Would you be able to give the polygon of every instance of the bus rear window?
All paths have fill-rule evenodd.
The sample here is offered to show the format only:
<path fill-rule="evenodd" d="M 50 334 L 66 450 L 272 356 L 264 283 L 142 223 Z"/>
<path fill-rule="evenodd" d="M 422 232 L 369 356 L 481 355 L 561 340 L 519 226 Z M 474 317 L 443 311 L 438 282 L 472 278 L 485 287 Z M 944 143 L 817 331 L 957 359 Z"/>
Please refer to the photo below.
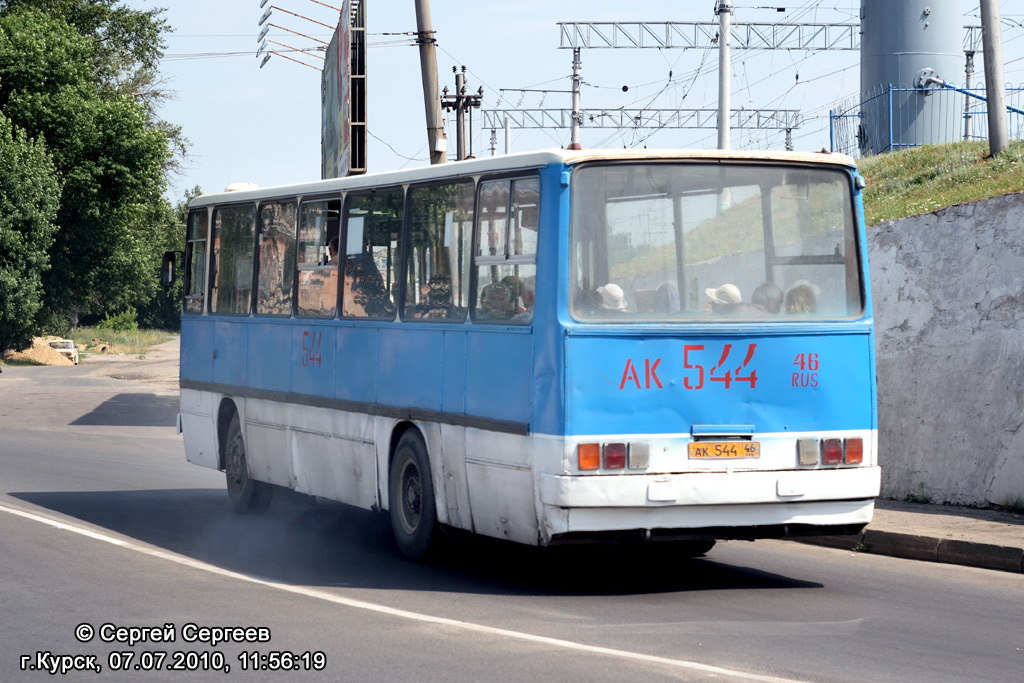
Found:
<path fill-rule="evenodd" d="M 571 309 L 575 319 L 595 321 L 793 319 L 806 318 L 846 318 L 860 315 L 863 307 L 856 243 L 856 226 L 848 174 L 839 169 L 793 166 L 685 163 L 587 165 L 576 171 L 573 184 Z"/>

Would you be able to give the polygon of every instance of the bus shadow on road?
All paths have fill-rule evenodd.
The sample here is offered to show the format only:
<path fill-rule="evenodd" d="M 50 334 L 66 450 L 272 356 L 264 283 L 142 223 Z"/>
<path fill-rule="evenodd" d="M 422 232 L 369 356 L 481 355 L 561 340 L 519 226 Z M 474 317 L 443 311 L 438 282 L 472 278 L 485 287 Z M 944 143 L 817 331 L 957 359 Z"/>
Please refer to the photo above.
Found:
<path fill-rule="evenodd" d="M 477 537 L 448 539 L 432 562 L 418 564 L 404 560 L 394 543 L 387 515 L 322 501 L 289 491 L 277 491 L 271 510 L 261 515 L 239 515 L 231 511 L 225 491 L 217 489 L 168 489 L 127 491 L 24 492 L 8 495 L 100 529 L 221 568 L 271 581 L 295 585 L 386 590 L 400 590 L 505 595 L 619 595 L 740 589 L 794 589 L 821 588 L 822 584 L 714 560 L 714 551 L 702 558 L 678 557 L 669 547 L 577 546 L 538 548 Z"/>
<path fill-rule="evenodd" d="M 133 427 L 144 426 L 175 427 L 179 403 L 178 396 L 163 396 L 154 394 L 124 393 L 113 396 L 106 400 L 91 411 L 71 422 L 71 426 L 118 426 Z"/>

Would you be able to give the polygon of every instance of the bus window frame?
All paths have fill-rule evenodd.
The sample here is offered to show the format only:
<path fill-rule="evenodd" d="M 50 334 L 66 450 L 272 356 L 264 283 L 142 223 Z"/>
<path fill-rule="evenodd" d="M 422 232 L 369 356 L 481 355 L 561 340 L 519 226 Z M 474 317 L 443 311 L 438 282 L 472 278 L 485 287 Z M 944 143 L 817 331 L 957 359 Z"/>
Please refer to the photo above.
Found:
<path fill-rule="evenodd" d="M 297 195 L 284 196 L 262 199 L 256 202 L 256 225 L 255 246 L 253 259 L 254 281 L 254 300 L 252 308 L 253 317 L 285 319 L 296 317 L 298 278 L 297 267 L 298 229 L 299 213 L 301 209 L 301 197 Z M 295 208 L 295 223 L 294 227 L 295 255 L 292 261 L 292 289 L 288 314 L 270 313 L 259 313 L 259 289 L 264 228 L 263 215 L 263 205 L 278 204 L 285 204 L 293 201 Z"/>
<path fill-rule="evenodd" d="M 475 228 L 476 214 L 477 189 L 479 185 L 479 176 L 454 174 L 446 178 L 406 183 L 403 216 L 402 273 L 399 289 L 400 295 L 397 319 L 403 322 L 410 322 L 418 324 L 435 324 L 464 325 L 469 319 L 469 315 L 472 304 L 472 291 L 462 316 L 455 318 L 423 318 L 410 315 L 408 309 L 418 304 L 409 305 L 407 301 L 412 233 L 412 214 L 411 209 L 414 189 L 436 187 L 448 185 L 462 185 L 469 184 L 472 188 L 472 202 L 473 214 L 469 240 L 470 257 L 468 267 L 470 271 L 468 286 L 472 287 L 472 242 Z"/>
<path fill-rule="evenodd" d="M 526 169 L 509 172 L 479 176 L 476 180 L 476 188 L 474 198 L 474 218 L 473 233 L 471 239 L 471 297 L 468 320 L 473 324 L 492 325 L 513 325 L 519 327 L 528 327 L 533 325 L 532 315 L 529 320 L 501 319 L 491 319 L 476 317 L 479 306 L 479 271 L 481 266 L 534 266 L 534 287 L 536 288 L 537 255 L 541 248 L 540 229 L 541 224 L 540 215 L 541 196 L 543 192 L 543 181 L 539 170 Z M 476 248 L 482 238 L 479 207 L 482 188 L 485 183 L 509 181 L 509 199 L 507 207 L 503 255 L 493 255 L 477 256 Z M 537 228 L 538 236 L 534 252 L 529 255 L 511 255 L 512 243 L 510 239 L 511 219 L 515 195 L 515 183 L 519 180 L 537 180 Z"/>
<path fill-rule="evenodd" d="M 345 203 L 348 191 L 331 192 L 297 196 L 298 205 L 296 217 L 296 238 L 295 285 L 293 315 L 294 319 L 311 320 L 327 320 L 338 319 L 340 314 L 341 278 L 341 261 L 340 256 L 342 240 L 343 215 Z M 327 266 L 300 267 L 298 255 L 301 243 L 302 210 L 304 205 L 311 202 L 331 202 L 338 201 L 339 220 L 337 237 L 339 241 L 339 263 L 334 267 L 338 273 L 336 292 L 336 302 L 332 313 L 319 315 L 299 312 L 300 283 L 299 278 L 299 272 L 308 272 L 318 269 L 327 268 Z M 329 238 L 324 247 L 329 245 Z"/>
<path fill-rule="evenodd" d="M 210 206 L 208 271 L 207 276 L 206 309 L 209 315 L 223 317 L 253 317 L 255 308 L 256 263 L 255 259 L 257 251 L 258 220 L 259 199 L 249 199 L 215 204 Z M 213 264 L 215 219 L 219 211 L 239 206 L 251 206 L 253 210 L 253 242 L 251 251 L 250 264 L 252 268 L 248 309 L 246 313 L 213 311 L 214 280 L 219 269 L 219 258 L 217 264 Z"/>
<path fill-rule="evenodd" d="M 339 227 L 339 296 L 336 317 L 341 320 L 357 320 L 387 322 L 400 321 L 401 303 L 404 299 L 405 271 L 405 258 L 404 253 L 408 239 L 408 221 L 409 183 L 400 183 L 377 186 L 369 186 L 350 189 L 344 193 L 341 209 L 341 219 Z M 398 286 L 393 303 L 396 311 L 389 317 L 381 317 L 344 315 L 344 283 L 348 258 L 347 249 L 348 240 L 350 199 L 353 195 L 362 196 L 383 192 L 390 192 L 398 189 L 402 194 L 402 209 L 401 224 L 398 231 L 398 245 L 395 258 L 391 265 Z"/>
<path fill-rule="evenodd" d="M 806 161 L 785 162 L 773 159 L 698 159 L 634 159 L 624 160 L 606 159 L 582 162 L 572 166 L 571 191 L 568 216 L 568 274 L 567 311 L 574 322 L 585 325 L 699 325 L 704 324 L 719 325 L 768 324 L 852 322 L 862 320 L 869 312 L 866 292 L 868 275 L 864 270 L 866 243 L 858 217 L 857 193 L 854 180 L 856 172 L 852 167 Z M 851 224 L 844 227 L 844 240 L 853 239 L 855 266 L 848 255 L 843 261 L 847 285 L 851 274 L 856 275 L 858 283 L 856 294 L 859 300 L 857 311 L 848 315 L 834 316 L 815 315 L 804 318 L 767 316 L 763 317 L 730 317 L 726 316 L 704 317 L 656 318 L 580 317 L 576 312 L 573 300 L 573 290 L 576 285 L 576 240 L 574 229 L 578 181 L 577 174 L 580 169 L 622 166 L 660 165 L 720 167 L 724 166 L 761 167 L 822 171 L 845 178 L 848 201 L 846 215 Z M 804 257 L 784 257 L 772 256 L 772 268 L 768 268 L 769 250 L 765 245 L 766 273 L 770 274 L 776 265 L 808 265 L 800 262 Z M 810 255 L 809 261 L 822 260 L 811 265 L 838 265 L 840 261 L 826 262 L 832 255 Z M 774 251 L 774 209 L 771 224 L 772 251 Z M 770 193 L 763 193 L 763 185 L 759 182 L 764 198 L 771 205 Z M 762 231 L 766 240 L 769 236 L 762 216 Z M 847 287 L 847 302 L 852 291 Z M 684 263 L 680 263 L 676 266 L 681 269 Z"/>
<path fill-rule="evenodd" d="M 183 268 L 184 274 L 182 292 L 182 315 L 205 315 L 208 311 L 208 290 L 210 266 L 210 247 L 212 243 L 211 229 L 212 225 L 212 212 L 211 207 L 206 206 L 189 210 L 186 219 L 186 247 L 183 256 Z M 203 259 L 206 272 L 200 275 L 200 294 L 189 294 L 193 280 L 191 271 L 195 256 L 194 249 L 189 248 L 189 244 L 196 244 L 203 241 Z M 202 215 L 206 221 L 206 235 L 201 239 L 193 239 L 191 232 L 191 218 L 193 214 Z M 187 305 L 190 299 L 201 299 L 200 311 L 189 311 Z"/>

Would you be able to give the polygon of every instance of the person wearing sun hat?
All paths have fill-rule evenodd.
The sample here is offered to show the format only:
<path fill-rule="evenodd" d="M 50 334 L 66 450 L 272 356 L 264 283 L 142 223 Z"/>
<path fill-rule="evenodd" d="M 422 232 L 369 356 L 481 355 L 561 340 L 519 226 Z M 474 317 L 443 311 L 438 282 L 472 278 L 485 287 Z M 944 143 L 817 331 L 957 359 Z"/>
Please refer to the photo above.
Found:
<path fill-rule="evenodd" d="M 600 307 L 605 310 L 616 310 L 620 311 L 625 310 L 627 306 L 624 293 L 621 287 L 613 283 L 610 283 L 599 287 L 595 290 L 601 299 Z"/>
<path fill-rule="evenodd" d="M 711 309 L 717 313 L 730 313 L 735 311 L 736 307 L 743 302 L 743 295 L 739 293 L 739 288 L 734 285 L 726 284 L 719 287 L 710 287 L 704 291 L 711 300 Z"/>
<path fill-rule="evenodd" d="M 705 291 L 706 295 L 711 299 L 712 303 L 722 305 L 736 304 L 742 302 L 742 296 L 738 286 L 727 283 L 715 288 L 707 288 Z"/>

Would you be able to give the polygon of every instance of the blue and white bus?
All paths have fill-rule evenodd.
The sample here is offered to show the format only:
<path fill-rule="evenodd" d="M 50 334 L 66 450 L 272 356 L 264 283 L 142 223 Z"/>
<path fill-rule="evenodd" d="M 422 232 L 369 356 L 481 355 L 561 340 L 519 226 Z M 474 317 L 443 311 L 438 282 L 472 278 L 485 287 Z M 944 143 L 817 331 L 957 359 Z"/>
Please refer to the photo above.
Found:
<path fill-rule="evenodd" d="M 275 486 L 389 513 L 398 546 L 410 558 L 425 557 L 444 527 L 537 546 L 591 540 L 670 540 L 698 555 L 717 540 L 856 533 L 870 521 L 879 486 L 874 340 L 861 194 L 863 179 L 848 156 L 784 152 L 608 150 L 552 150 L 288 186 L 199 196 L 190 204 L 184 265 L 179 424 L 189 462 L 225 471 L 230 500 L 238 511 L 265 510 Z"/>

